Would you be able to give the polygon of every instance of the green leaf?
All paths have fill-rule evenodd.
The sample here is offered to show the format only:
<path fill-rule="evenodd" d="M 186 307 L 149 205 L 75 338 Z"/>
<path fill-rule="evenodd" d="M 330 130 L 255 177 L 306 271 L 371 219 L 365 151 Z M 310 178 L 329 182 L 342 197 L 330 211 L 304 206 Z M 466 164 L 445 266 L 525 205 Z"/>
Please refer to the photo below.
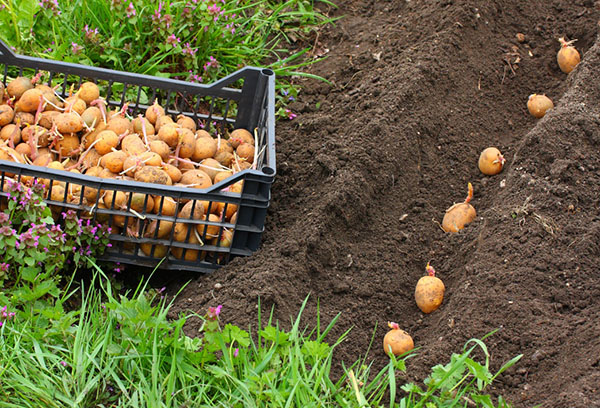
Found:
<path fill-rule="evenodd" d="M 481 405 L 486 408 L 494 408 L 494 404 L 493 403 L 490 395 L 470 395 L 470 399 L 474 402 Z"/>
<path fill-rule="evenodd" d="M 465 362 L 470 372 L 474 375 L 477 380 L 477 385 L 479 390 L 481 390 L 491 382 L 491 375 L 488 369 L 468 357 Z"/>
<path fill-rule="evenodd" d="M 21 268 L 20 272 L 21 276 L 22 279 L 28 282 L 33 282 L 37 276 L 39 272 L 39 269 L 35 267 L 29 266 Z"/>

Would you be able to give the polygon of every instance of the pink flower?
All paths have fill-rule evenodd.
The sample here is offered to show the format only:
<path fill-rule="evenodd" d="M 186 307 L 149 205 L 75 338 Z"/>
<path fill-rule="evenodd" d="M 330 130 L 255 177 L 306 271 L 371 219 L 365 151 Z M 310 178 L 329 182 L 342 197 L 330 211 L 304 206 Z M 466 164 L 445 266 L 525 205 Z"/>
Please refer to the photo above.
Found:
<path fill-rule="evenodd" d="M 217 15 L 221 13 L 221 8 L 219 5 L 218 7 L 216 3 L 209 6 L 208 6 L 207 10 L 209 14 L 213 15 Z"/>
<path fill-rule="evenodd" d="M 203 67 L 204 71 L 207 71 L 212 68 L 216 68 L 215 69 L 219 67 L 219 63 L 218 62 L 213 56 L 209 56 L 209 61 L 205 63 Z"/>
<path fill-rule="evenodd" d="M 176 37 L 175 34 L 172 34 L 167 38 L 166 42 L 174 47 L 179 43 L 181 42 L 180 38 Z"/>
<path fill-rule="evenodd" d="M 132 2 L 130 2 L 126 10 L 126 14 L 128 18 L 130 18 L 134 16 L 136 16 L 136 11 Z"/>
<path fill-rule="evenodd" d="M 60 361 L 60 364 L 64 366 L 62 367 L 67 367 L 67 363 L 64 361 Z"/>
<path fill-rule="evenodd" d="M 233 353 L 233 357 L 237 357 L 239 353 L 239 349 L 237 348 L 235 348 Z"/>
<path fill-rule="evenodd" d="M 72 49 L 71 47 L 72 52 L 74 55 L 78 54 L 82 51 L 83 47 L 74 42 L 72 42 Z"/>
<path fill-rule="evenodd" d="M 298 116 L 294 113 L 290 111 L 292 110 L 286 109 L 285 110 L 286 114 L 288 114 L 289 121 L 290 120 L 292 120 Z"/>
<path fill-rule="evenodd" d="M 213 321 L 217 319 L 221 311 L 222 307 L 222 305 L 218 305 L 215 309 L 215 307 L 210 307 L 208 308 L 207 319 Z"/>
<path fill-rule="evenodd" d="M 189 54 L 190 56 L 194 56 L 196 53 L 198 49 L 196 48 L 191 48 L 191 45 L 188 41 L 183 48 L 182 51 L 183 54 Z"/>

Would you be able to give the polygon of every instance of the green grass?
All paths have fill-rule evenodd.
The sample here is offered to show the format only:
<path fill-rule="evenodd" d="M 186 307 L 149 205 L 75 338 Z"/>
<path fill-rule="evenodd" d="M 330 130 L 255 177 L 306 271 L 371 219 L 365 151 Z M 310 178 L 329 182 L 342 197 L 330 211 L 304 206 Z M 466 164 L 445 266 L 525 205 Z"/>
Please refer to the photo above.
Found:
<path fill-rule="evenodd" d="M 101 66 L 131 72 L 194 79 L 193 75 L 203 76 L 202 82 L 210 82 L 245 65 L 258 65 L 271 67 L 280 75 L 302 74 L 299 69 L 306 64 L 298 61 L 319 27 L 334 21 L 314 6 L 335 7 L 327 0 L 298 0 L 276 1 L 272 0 L 206 1 L 85 0 L 74 2 L 57 0 L 58 8 L 51 0 L 0 0 L 3 10 L 0 14 L 0 36 L 19 52 L 67 61 Z M 216 59 L 216 64 L 205 70 L 205 64 Z M 297 48 L 304 43 L 305 48 Z"/>
<path fill-rule="evenodd" d="M 108 279 L 99 269 L 87 290 L 82 286 L 71 294 L 79 305 L 75 310 L 66 311 L 67 295 L 35 313 L 23 313 L 9 304 L 8 310 L 15 310 L 17 315 L 5 321 L 0 330 L 0 407 L 334 407 L 437 407 L 466 406 L 467 402 L 483 407 L 509 407 L 501 397 L 495 402 L 485 391 L 501 372 L 516 363 L 520 356 L 515 357 L 494 374 L 489 371 L 489 354 L 484 342 L 477 339 L 469 340 L 461 354 L 453 354 L 448 364 L 435 366 L 422 387 L 416 384 L 398 385 L 399 376 L 405 369 L 407 356 L 391 358 L 387 366 L 375 373 L 365 357 L 345 368 L 343 378 L 333 379 L 331 371 L 336 347 L 351 334 L 349 330 L 336 339 L 330 340 L 331 329 L 337 322 L 339 315 L 322 330 L 318 315 L 315 328 L 302 327 L 301 318 L 308 298 L 286 332 L 274 321 L 271 314 L 263 325 L 259 311 L 257 331 L 252 333 L 230 324 L 221 327 L 215 309 L 203 316 L 192 315 L 203 320 L 202 328 L 194 339 L 185 335 L 182 328 L 191 315 L 182 315 L 175 319 L 166 318 L 171 305 L 143 284 L 126 296 L 114 293 Z M 477 348 L 486 356 L 481 364 L 471 356 Z"/>

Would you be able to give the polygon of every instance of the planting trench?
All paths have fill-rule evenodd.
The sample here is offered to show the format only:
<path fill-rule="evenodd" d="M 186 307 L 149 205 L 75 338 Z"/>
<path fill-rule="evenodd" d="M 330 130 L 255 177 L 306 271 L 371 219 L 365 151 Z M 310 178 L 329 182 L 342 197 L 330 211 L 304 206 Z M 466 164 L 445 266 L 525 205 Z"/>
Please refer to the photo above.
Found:
<path fill-rule="evenodd" d="M 341 312 L 330 342 L 352 326 L 348 339 L 336 350 L 336 359 L 349 364 L 364 355 L 377 324 L 374 347 L 368 355 L 381 368 L 387 361 L 380 344 L 389 320 L 410 332 L 420 350 L 407 364 L 406 381 L 421 381 L 433 365 L 447 362 L 452 352 L 458 352 L 467 339 L 501 329 L 487 340 L 495 367 L 522 352 L 522 360 L 494 384 L 493 393 L 505 395 L 516 406 L 579 407 L 600 406 L 600 273 L 597 266 L 600 249 L 599 183 L 600 111 L 600 46 L 596 41 L 599 8 L 591 1 L 556 0 L 552 1 L 423 1 L 346 1 L 330 14 L 345 17 L 319 35 L 317 49 L 328 57 L 310 68 L 313 73 L 326 77 L 333 85 L 311 80 L 299 80 L 304 90 L 291 108 L 299 114 L 295 120 L 277 123 L 277 174 L 261 249 L 250 258 L 238 259 L 209 276 L 197 276 L 179 296 L 173 312 L 193 310 L 203 314 L 207 307 L 223 304 L 222 319 L 245 328 L 256 327 L 257 299 L 285 325 L 310 293 L 304 321 L 309 325 L 316 323 L 317 301 L 324 324 Z M 430 260 L 448 288 L 441 310 L 424 316 L 414 304 L 414 286 Z M 467 183 L 473 182 L 478 218 L 459 234 L 447 235 L 438 227 L 445 209 L 466 197 Z M 555 61 L 561 35 L 575 40 L 584 60 L 569 77 L 560 71 Z M 482 177 L 476 165 L 479 152 L 490 145 L 498 146 L 508 160 L 503 173 L 493 177 Z M 541 121 L 527 115 L 527 95 L 546 92 L 557 107 Z M 197 320 L 187 324 L 188 335 L 197 334 Z M 182 280 L 171 282 L 168 292 L 175 293 Z M 526 41 L 520 44 L 515 34 L 525 33 Z"/>

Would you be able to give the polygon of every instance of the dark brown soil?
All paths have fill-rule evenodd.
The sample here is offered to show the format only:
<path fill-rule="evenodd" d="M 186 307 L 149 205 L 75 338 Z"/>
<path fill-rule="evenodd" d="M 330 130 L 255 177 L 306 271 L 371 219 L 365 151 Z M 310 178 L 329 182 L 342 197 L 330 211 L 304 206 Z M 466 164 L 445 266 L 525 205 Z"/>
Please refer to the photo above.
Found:
<path fill-rule="evenodd" d="M 420 351 L 408 362 L 407 381 L 422 381 L 434 364 L 445 363 L 468 339 L 501 329 L 487 340 L 495 367 L 522 352 L 523 360 L 496 381 L 493 393 L 503 395 L 516 406 L 569 407 L 600 406 L 600 213 L 600 43 L 596 39 L 600 9 L 592 0 L 439 0 L 345 1 L 331 15 L 345 17 L 319 35 L 319 47 L 328 57 L 310 70 L 332 81 L 333 87 L 319 81 L 298 79 L 304 90 L 292 107 L 299 115 L 294 121 L 277 123 L 277 175 L 261 249 L 253 257 L 238 259 L 210 276 L 198 276 L 179 296 L 174 310 L 193 310 L 203 314 L 208 306 L 223 304 L 223 321 L 255 329 L 258 300 L 285 325 L 296 315 L 304 298 L 311 294 L 304 316 L 307 324 L 315 323 L 319 301 L 322 323 L 342 314 L 331 339 L 352 327 L 347 340 L 337 348 L 337 359 L 349 364 L 364 355 L 377 324 L 376 343 L 368 358 L 381 368 L 387 361 L 380 344 L 388 321 L 396 321 L 413 336 Z M 413 302 L 414 286 L 430 260 L 448 289 L 441 309 L 424 316 Z M 468 181 L 474 184 L 477 219 L 457 235 L 444 234 L 439 225 L 446 208 L 466 197 Z M 574 40 L 583 57 L 579 67 L 567 77 L 555 64 L 560 35 Z M 480 151 L 491 145 L 499 147 L 509 161 L 502 174 L 485 178 L 476 167 Z M 546 93 L 557 107 L 539 121 L 528 114 L 525 102 L 531 93 Z M 527 39 L 521 44 L 515 36 L 520 31 Z M 193 320 L 188 327 L 190 335 L 197 331 Z"/>

